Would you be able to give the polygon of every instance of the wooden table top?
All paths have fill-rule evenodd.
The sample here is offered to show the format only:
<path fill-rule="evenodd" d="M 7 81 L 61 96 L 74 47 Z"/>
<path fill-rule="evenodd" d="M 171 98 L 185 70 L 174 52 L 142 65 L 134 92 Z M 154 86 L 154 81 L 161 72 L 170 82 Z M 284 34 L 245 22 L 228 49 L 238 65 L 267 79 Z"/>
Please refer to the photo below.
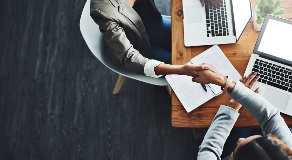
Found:
<path fill-rule="evenodd" d="M 187 113 L 178 99 L 174 92 L 172 92 L 172 126 L 175 127 L 202 128 L 208 128 L 210 125 L 218 109 L 221 104 L 226 104 L 230 100 L 230 96 L 227 94 L 219 96 L 213 99 L 191 112 Z M 172 0 L 172 9 L 171 13 L 172 27 L 172 64 L 184 64 L 190 61 L 191 58 L 199 54 L 207 49 L 212 46 L 192 47 L 185 47 L 184 44 L 183 33 L 183 29 L 182 0 Z M 259 32 L 254 30 L 252 20 L 251 20 L 244 31 L 240 38 L 238 42 L 234 44 L 218 45 L 241 75 L 243 75 L 255 45 Z M 243 108 L 240 111 L 240 115 L 234 127 L 257 127 L 258 123 L 254 117 L 250 114 Z M 284 15 L 282 16 L 283 18 L 292 19 L 292 0 L 282 0 L 282 7 L 286 10 Z M 286 122 L 290 126 L 292 126 L 292 117 L 282 114 Z M 257 0 L 252 0 L 253 7 Z"/>

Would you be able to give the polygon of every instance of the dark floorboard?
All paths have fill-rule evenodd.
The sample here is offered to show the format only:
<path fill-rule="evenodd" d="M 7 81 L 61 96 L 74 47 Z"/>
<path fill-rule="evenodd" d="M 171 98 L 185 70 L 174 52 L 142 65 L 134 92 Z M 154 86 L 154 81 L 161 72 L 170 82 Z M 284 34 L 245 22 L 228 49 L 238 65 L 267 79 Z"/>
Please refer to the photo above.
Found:
<path fill-rule="evenodd" d="M 150 85 L 127 79 L 119 95 L 114 98 L 111 93 L 118 75 L 104 67 L 89 51 L 81 35 L 79 28 L 79 20 L 85 0 L 70 1 L 66 0 L 38 0 L 22 1 L 0 0 L 0 6 L 0 103 L 0 160 L 7 160 L 81 160 L 176 160 L 188 160 L 195 159 L 200 141 L 193 138 L 191 130 L 187 129 L 175 129 L 171 127 L 171 117 L 170 98 L 165 88 Z M 165 9 L 164 0 L 155 0 L 164 15 L 169 13 L 169 3 Z"/>

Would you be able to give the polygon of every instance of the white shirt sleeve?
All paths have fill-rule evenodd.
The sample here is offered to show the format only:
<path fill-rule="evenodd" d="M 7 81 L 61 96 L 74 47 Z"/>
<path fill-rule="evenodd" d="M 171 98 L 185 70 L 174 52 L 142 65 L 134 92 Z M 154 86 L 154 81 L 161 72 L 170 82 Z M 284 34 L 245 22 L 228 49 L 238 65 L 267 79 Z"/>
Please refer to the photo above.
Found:
<path fill-rule="evenodd" d="M 160 64 L 162 64 L 162 63 L 164 64 L 163 62 L 155 60 L 150 60 L 145 64 L 144 69 L 144 71 L 145 75 L 150 77 L 157 78 L 161 77 L 163 75 L 156 75 L 154 69 L 154 68 Z"/>

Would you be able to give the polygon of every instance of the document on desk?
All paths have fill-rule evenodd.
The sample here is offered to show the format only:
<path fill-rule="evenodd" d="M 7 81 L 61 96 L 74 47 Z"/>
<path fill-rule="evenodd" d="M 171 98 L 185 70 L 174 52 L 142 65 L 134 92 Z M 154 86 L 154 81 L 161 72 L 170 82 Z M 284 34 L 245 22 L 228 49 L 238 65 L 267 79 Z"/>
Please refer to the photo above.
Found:
<path fill-rule="evenodd" d="M 221 87 L 213 84 L 206 85 L 207 93 L 203 88 L 200 83 L 192 82 L 192 76 L 180 75 L 166 75 L 166 79 L 170 85 L 185 109 L 188 113 L 197 108 L 206 102 L 213 98 L 222 93 Z M 241 79 L 241 76 L 221 50 L 217 45 L 215 45 L 197 56 L 191 59 L 190 63 L 198 65 L 205 63 L 211 64 L 221 73 L 230 77 L 235 81 Z"/>

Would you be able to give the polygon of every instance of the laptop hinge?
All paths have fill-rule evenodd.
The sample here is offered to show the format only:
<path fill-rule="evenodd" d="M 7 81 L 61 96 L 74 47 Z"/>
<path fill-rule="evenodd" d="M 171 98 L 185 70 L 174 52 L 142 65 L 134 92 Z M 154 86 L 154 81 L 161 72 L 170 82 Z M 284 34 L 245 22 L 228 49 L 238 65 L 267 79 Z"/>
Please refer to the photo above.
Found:
<path fill-rule="evenodd" d="M 232 18 L 230 19 L 232 19 L 233 31 L 234 36 L 236 37 L 235 21 L 234 18 L 233 5 L 232 0 L 230 0 L 231 10 L 231 14 Z M 238 41 L 237 37 L 236 40 Z"/>
<path fill-rule="evenodd" d="M 258 53 L 259 57 L 269 60 L 282 64 L 292 67 L 292 62 L 289 61 L 284 59 L 268 55 L 269 54 L 259 54 Z"/>

